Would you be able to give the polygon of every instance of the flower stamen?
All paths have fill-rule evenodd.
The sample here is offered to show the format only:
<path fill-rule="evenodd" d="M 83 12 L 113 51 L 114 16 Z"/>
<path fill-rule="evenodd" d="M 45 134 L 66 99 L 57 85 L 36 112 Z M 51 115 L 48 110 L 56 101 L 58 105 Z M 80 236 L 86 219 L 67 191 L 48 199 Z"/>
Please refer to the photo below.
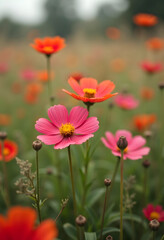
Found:
<path fill-rule="evenodd" d="M 154 213 L 153 211 L 150 215 L 150 219 L 153 219 L 151 220 L 156 219 L 158 220 L 160 216 L 160 214 L 159 213 L 154 211 Z"/>
<path fill-rule="evenodd" d="M 3 152 L 5 157 L 6 156 L 10 153 L 10 151 L 8 148 L 4 148 Z"/>
<path fill-rule="evenodd" d="M 128 147 L 126 147 L 123 152 L 126 153 L 128 152 Z M 121 152 L 119 151 L 121 151 L 119 147 L 117 147 L 117 151 Z"/>
<path fill-rule="evenodd" d="M 53 48 L 50 46 L 45 46 L 44 48 L 43 46 L 43 51 L 47 52 L 48 53 L 52 53 L 53 52 Z"/>
<path fill-rule="evenodd" d="M 96 89 L 89 88 L 85 88 L 83 89 L 84 95 L 84 97 L 90 98 L 94 98 L 96 93 Z"/>
<path fill-rule="evenodd" d="M 64 136 L 64 137 L 68 137 L 72 136 L 75 130 L 74 126 L 70 123 L 65 123 L 67 124 L 62 124 L 60 128 L 59 127 L 60 134 Z"/>

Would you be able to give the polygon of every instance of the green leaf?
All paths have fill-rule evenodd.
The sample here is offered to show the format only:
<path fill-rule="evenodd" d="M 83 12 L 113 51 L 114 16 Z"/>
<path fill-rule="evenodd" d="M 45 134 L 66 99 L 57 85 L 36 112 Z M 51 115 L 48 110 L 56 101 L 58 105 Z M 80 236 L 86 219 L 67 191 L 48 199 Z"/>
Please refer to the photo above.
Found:
<path fill-rule="evenodd" d="M 87 198 L 87 207 L 91 207 L 97 200 L 98 202 L 98 200 L 105 192 L 105 188 L 100 188 L 96 190 L 94 190 L 91 192 L 90 193 Z"/>
<path fill-rule="evenodd" d="M 85 232 L 85 240 L 97 240 L 97 237 L 95 232 Z"/>
<path fill-rule="evenodd" d="M 164 240 L 164 234 L 161 239 L 159 240 Z"/>
<path fill-rule="evenodd" d="M 71 239 L 76 240 L 77 238 L 76 239 L 77 232 L 76 234 L 76 229 L 73 225 L 69 223 L 65 223 L 63 226 L 64 229 L 66 233 Z"/>
<path fill-rule="evenodd" d="M 113 232 L 120 232 L 120 229 L 113 227 L 107 227 L 109 228 L 104 228 L 103 231 L 103 235 L 108 235 L 112 233 Z M 98 234 L 99 237 L 100 235 L 100 231 L 99 230 L 97 234 Z"/>

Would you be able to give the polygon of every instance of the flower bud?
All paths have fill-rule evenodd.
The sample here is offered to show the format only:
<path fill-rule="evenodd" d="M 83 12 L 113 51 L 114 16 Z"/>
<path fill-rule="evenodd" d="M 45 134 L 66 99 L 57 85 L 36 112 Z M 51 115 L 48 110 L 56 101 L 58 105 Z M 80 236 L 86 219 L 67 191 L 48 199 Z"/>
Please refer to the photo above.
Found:
<path fill-rule="evenodd" d="M 162 82 L 158 84 L 159 89 L 163 90 L 164 88 L 164 82 Z"/>
<path fill-rule="evenodd" d="M 106 187 L 110 186 L 111 184 L 111 179 L 107 178 L 105 180 L 104 178 L 104 183 Z"/>
<path fill-rule="evenodd" d="M 7 133 L 3 131 L 1 131 L 0 134 L 0 140 L 5 140 L 7 137 Z"/>
<path fill-rule="evenodd" d="M 144 133 L 144 135 L 147 139 L 148 138 L 152 137 L 152 132 L 150 130 L 146 130 Z"/>
<path fill-rule="evenodd" d="M 48 175 L 52 175 L 53 174 L 53 170 L 51 168 L 47 168 L 46 171 L 47 176 Z"/>
<path fill-rule="evenodd" d="M 119 140 L 117 141 L 117 145 L 120 150 L 124 150 L 128 145 L 128 143 L 125 136 L 120 136 Z"/>
<path fill-rule="evenodd" d="M 144 168 L 148 168 L 151 164 L 149 160 L 147 159 L 143 161 L 142 164 Z"/>
<path fill-rule="evenodd" d="M 110 235 L 109 234 L 106 238 L 106 240 L 113 240 L 113 237 Z"/>
<path fill-rule="evenodd" d="M 150 221 L 149 224 L 150 227 L 152 231 L 157 231 L 160 225 L 159 221 L 156 219 L 154 219 Z"/>
<path fill-rule="evenodd" d="M 76 216 L 76 220 L 75 220 L 77 225 L 80 227 L 83 227 L 84 226 L 86 222 L 86 218 L 84 216 L 80 215 L 77 217 Z"/>
<path fill-rule="evenodd" d="M 37 151 L 39 151 L 42 147 L 42 142 L 39 140 L 35 140 L 32 145 L 34 150 Z"/>

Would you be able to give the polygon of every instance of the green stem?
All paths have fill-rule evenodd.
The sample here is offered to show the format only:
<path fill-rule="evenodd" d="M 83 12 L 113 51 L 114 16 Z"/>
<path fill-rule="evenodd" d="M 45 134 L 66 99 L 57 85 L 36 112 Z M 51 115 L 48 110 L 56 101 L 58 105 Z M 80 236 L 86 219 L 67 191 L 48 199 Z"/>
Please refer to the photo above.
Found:
<path fill-rule="evenodd" d="M 51 92 L 52 87 L 51 84 L 51 73 L 50 60 L 50 56 L 47 56 L 47 74 L 48 88 L 48 93 L 51 107 L 54 103 Z"/>
<path fill-rule="evenodd" d="M 104 221 L 106 208 L 107 200 L 109 186 L 106 186 L 106 190 L 104 203 L 103 210 L 102 219 L 101 226 L 100 239 L 101 240 L 103 239 L 103 233 L 102 235 L 103 231 Z"/>
<path fill-rule="evenodd" d="M 39 166 L 38 155 L 38 151 L 36 151 L 36 169 L 37 183 L 37 199 L 36 197 L 37 201 L 37 208 L 38 212 L 39 222 L 41 222 L 41 218 L 40 207 L 40 191 L 39 176 Z"/>
<path fill-rule="evenodd" d="M 1 141 L 2 145 L 2 149 L 1 147 L 2 151 L 1 149 L 2 153 L 2 164 L 3 170 L 4 184 L 5 200 L 7 208 L 11 207 L 10 206 L 10 199 L 9 195 L 8 182 L 8 174 L 5 160 L 4 151 L 4 142 L 3 140 Z"/>
<path fill-rule="evenodd" d="M 74 212 L 74 216 L 76 219 L 77 215 L 77 211 L 76 202 L 75 192 L 74 181 L 73 174 L 72 161 L 70 149 L 70 146 L 68 146 L 68 151 L 69 165 L 71 178 L 72 190 L 73 196 L 73 200 Z"/>
<path fill-rule="evenodd" d="M 123 240 L 123 160 L 124 162 L 123 157 L 123 150 L 121 150 L 121 162 L 120 171 L 121 169 L 120 174 L 121 175 L 120 182 L 120 240 Z"/>
<path fill-rule="evenodd" d="M 80 228 L 79 226 L 79 234 L 80 232 L 79 236 L 80 234 L 80 240 L 85 240 L 84 229 L 85 228 L 81 226 Z"/>
<path fill-rule="evenodd" d="M 155 231 L 152 231 L 152 240 L 155 240 Z"/>

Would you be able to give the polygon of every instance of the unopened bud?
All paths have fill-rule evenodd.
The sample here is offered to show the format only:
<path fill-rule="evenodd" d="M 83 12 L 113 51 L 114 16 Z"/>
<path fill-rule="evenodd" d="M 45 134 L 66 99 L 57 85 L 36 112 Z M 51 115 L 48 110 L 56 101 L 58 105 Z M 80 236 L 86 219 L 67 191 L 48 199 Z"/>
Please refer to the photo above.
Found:
<path fill-rule="evenodd" d="M 163 90 L 164 88 L 164 82 L 162 82 L 158 84 L 159 89 Z"/>
<path fill-rule="evenodd" d="M 151 164 L 149 160 L 147 159 L 143 161 L 142 164 L 144 168 L 148 168 L 150 165 Z"/>
<path fill-rule="evenodd" d="M 119 140 L 117 141 L 117 145 L 119 149 L 124 150 L 128 145 L 128 143 L 125 136 L 120 136 Z"/>
<path fill-rule="evenodd" d="M 110 235 L 109 234 L 106 238 L 106 240 L 113 240 L 113 237 Z"/>
<path fill-rule="evenodd" d="M 105 186 L 107 186 L 107 187 L 111 185 L 111 179 L 107 178 L 103 180 L 105 181 L 104 182 Z"/>
<path fill-rule="evenodd" d="M 152 231 L 157 231 L 160 225 L 159 221 L 156 219 L 154 219 L 150 221 L 149 224 L 150 227 Z"/>
<path fill-rule="evenodd" d="M 34 150 L 37 151 L 39 151 L 42 147 L 42 142 L 39 140 L 35 140 L 32 145 Z"/>
<path fill-rule="evenodd" d="M 7 137 L 7 133 L 3 131 L 1 131 L 0 134 L 0 138 L 1 140 L 5 140 Z"/>
<path fill-rule="evenodd" d="M 148 130 L 147 129 L 144 133 L 144 135 L 147 139 L 148 138 L 152 137 L 152 131 Z"/>
<path fill-rule="evenodd" d="M 83 227 L 84 226 L 86 222 L 86 218 L 84 216 L 80 215 L 75 219 L 77 220 L 75 220 L 77 225 L 81 227 Z"/>

